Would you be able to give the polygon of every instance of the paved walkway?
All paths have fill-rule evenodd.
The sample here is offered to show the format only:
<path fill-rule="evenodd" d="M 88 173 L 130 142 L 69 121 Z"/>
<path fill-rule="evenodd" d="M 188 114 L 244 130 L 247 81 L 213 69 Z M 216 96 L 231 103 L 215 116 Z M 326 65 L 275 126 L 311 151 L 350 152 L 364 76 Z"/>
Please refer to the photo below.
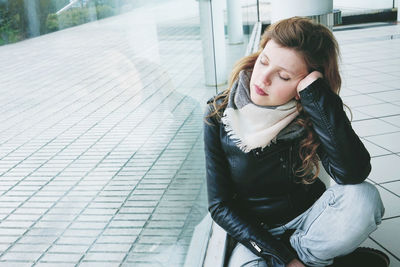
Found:
<path fill-rule="evenodd" d="M 372 157 L 372 171 L 368 180 L 376 184 L 381 194 L 386 210 L 383 222 L 380 226 L 363 245 L 370 246 L 385 250 L 391 257 L 391 267 L 400 267 L 400 261 L 400 197 L 400 174 L 399 170 L 400 158 L 400 148 L 399 144 L 400 130 L 400 24 L 372 23 L 365 25 L 353 25 L 336 28 L 335 34 L 341 47 L 342 55 L 342 63 L 343 87 L 341 93 L 344 103 L 351 108 L 353 115 L 353 127 L 362 139 Z"/>
<path fill-rule="evenodd" d="M 184 261 L 193 229 L 206 213 L 205 175 L 202 142 L 202 117 L 205 100 L 215 93 L 215 89 L 204 87 L 201 45 L 198 28 L 174 22 L 155 23 L 157 15 L 139 11 L 58 32 L 0 48 L 0 121 L 0 266 L 180 266 Z M 378 24 L 371 28 L 336 31 L 343 54 L 344 87 L 342 93 L 344 101 L 352 107 L 355 127 L 373 156 L 373 170 L 370 180 L 378 184 L 388 210 L 382 225 L 368 241 L 368 245 L 385 248 L 392 255 L 392 266 L 400 266 L 400 238 L 398 229 L 400 225 L 400 179 L 397 166 L 400 162 L 400 148 L 397 141 L 400 136 L 400 25 Z M 242 48 L 235 46 L 232 50 L 236 56 Z"/>

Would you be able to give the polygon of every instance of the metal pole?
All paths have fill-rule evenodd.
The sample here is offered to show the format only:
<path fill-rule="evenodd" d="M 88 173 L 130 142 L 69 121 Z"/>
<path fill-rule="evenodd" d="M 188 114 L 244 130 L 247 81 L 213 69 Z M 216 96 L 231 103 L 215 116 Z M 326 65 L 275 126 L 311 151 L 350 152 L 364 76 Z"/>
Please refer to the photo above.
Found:
<path fill-rule="evenodd" d="M 225 43 L 223 7 L 222 2 L 224 0 L 199 0 L 200 25 L 204 68 L 206 86 L 215 86 L 225 84 L 227 80 L 226 69 Z"/>
<path fill-rule="evenodd" d="M 226 1 L 227 7 L 227 13 L 228 31 L 228 35 L 229 43 L 232 44 L 239 44 L 243 43 L 243 33 L 242 12 L 241 4 L 240 0 L 228 0 Z"/>

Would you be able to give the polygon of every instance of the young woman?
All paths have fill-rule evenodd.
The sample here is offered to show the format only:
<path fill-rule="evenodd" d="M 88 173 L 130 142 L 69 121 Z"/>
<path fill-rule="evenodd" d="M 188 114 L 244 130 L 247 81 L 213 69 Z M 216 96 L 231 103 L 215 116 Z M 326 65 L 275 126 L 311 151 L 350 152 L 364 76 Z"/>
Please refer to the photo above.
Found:
<path fill-rule="evenodd" d="M 388 257 L 380 251 L 356 249 L 380 224 L 384 208 L 377 189 L 371 184 L 365 181 L 371 169 L 369 153 L 353 130 L 343 108 L 342 100 L 338 95 L 341 83 L 338 65 L 338 44 L 329 29 L 308 19 L 296 17 L 278 22 L 270 26 L 262 37 L 259 51 L 240 60 L 234 68 L 228 89 L 208 101 L 208 108 L 205 115 L 204 134 L 209 210 L 214 221 L 238 242 L 230 257 L 229 266 L 325 266 L 338 263 L 345 258 L 341 256 L 357 252 L 360 256 L 351 260 L 367 260 L 375 266 L 388 266 Z M 337 184 L 327 189 L 318 177 L 320 162 Z M 368 266 L 359 262 L 355 266 Z"/>

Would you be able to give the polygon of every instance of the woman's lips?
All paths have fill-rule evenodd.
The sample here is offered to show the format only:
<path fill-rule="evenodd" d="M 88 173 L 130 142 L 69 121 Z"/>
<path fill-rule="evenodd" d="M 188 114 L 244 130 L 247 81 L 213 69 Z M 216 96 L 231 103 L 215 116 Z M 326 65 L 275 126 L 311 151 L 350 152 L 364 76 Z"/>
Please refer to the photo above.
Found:
<path fill-rule="evenodd" d="M 264 92 L 261 88 L 256 85 L 255 84 L 256 93 L 262 96 L 267 96 L 268 94 Z"/>

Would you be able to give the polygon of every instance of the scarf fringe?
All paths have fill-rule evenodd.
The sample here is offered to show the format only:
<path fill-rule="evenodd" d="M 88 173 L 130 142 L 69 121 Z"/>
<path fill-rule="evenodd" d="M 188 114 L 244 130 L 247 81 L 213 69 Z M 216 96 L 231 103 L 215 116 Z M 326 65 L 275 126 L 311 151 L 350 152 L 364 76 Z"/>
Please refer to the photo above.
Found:
<path fill-rule="evenodd" d="M 224 128 L 227 133 L 227 135 L 237 147 L 243 151 L 243 152 L 248 153 L 255 148 L 250 147 L 244 143 L 243 142 L 240 138 L 235 132 L 231 126 L 229 122 L 228 118 L 226 115 L 221 118 L 221 119 L 224 125 Z M 269 147 L 272 143 L 276 143 L 276 137 L 264 146 L 262 147 L 261 148 L 262 151 L 265 147 Z"/>

